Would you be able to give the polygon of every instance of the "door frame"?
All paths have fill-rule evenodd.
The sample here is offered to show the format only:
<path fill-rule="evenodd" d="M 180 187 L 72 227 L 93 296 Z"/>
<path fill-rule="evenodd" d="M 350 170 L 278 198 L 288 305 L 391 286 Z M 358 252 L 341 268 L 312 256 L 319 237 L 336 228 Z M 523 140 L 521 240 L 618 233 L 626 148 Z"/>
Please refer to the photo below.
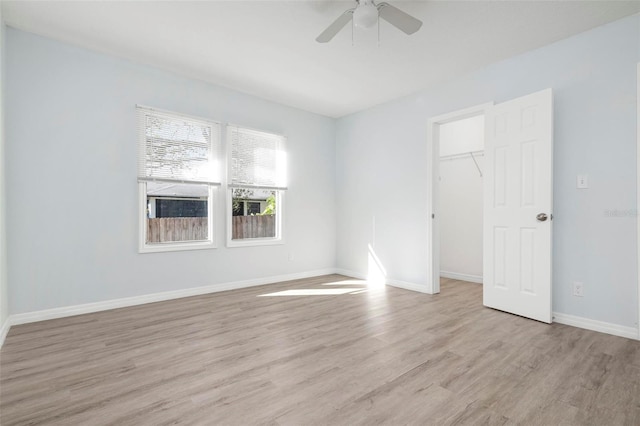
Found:
<path fill-rule="evenodd" d="M 637 339 L 640 340 L 640 212 L 640 187 L 640 117 L 639 119 L 640 111 L 640 61 L 637 65 L 637 72 L 636 117 L 637 127 L 636 131 L 637 165 L 637 208 L 636 212 L 637 222 L 637 245 L 638 267 L 638 289 L 637 293 L 638 299 L 638 316 L 636 325 L 638 333 Z"/>
<path fill-rule="evenodd" d="M 427 186 L 427 205 L 428 209 L 427 244 L 428 251 L 427 258 L 432 260 L 428 263 L 427 278 L 427 293 L 436 294 L 440 292 L 440 264 L 439 205 L 439 144 L 439 129 L 441 125 L 452 122 L 481 115 L 486 116 L 489 109 L 493 107 L 494 103 L 490 102 L 429 118 L 427 136 L 427 169 L 432 172 L 428 173 Z"/>

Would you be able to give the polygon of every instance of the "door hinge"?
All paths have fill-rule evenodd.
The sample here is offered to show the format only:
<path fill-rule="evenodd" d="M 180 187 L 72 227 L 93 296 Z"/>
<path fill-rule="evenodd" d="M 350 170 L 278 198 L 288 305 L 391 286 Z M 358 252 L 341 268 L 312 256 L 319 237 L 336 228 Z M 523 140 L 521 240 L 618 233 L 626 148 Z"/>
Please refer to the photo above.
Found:
<path fill-rule="evenodd" d="M 433 214 L 431 216 L 433 220 L 435 218 L 435 214 L 431 213 Z"/>

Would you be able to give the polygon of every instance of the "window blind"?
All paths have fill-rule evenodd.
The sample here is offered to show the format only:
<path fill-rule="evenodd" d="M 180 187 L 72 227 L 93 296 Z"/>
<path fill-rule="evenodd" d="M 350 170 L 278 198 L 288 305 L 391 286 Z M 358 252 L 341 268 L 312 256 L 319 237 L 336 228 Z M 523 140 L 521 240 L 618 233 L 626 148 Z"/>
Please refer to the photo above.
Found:
<path fill-rule="evenodd" d="M 138 113 L 139 149 L 138 178 L 142 181 L 161 181 L 220 184 L 220 178 L 217 164 L 220 141 L 220 124 L 170 113 L 162 112 L 143 107 L 137 107 Z"/>
<path fill-rule="evenodd" d="M 258 188 L 286 190 L 286 160 L 284 148 L 285 138 L 282 136 L 229 125 L 228 130 L 228 137 L 231 147 L 231 162 L 229 166 L 229 186 L 239 188 Z"/>

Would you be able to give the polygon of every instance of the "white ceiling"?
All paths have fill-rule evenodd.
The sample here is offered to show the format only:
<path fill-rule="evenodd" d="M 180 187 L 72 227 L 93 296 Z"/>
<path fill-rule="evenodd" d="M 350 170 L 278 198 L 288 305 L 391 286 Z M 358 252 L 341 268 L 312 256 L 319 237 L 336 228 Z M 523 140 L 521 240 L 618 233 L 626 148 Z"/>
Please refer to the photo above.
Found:
<path fill-rule="evenodd" d="M 125 58 L 159 67 L 305 110 L 333 117 L 340 117 L 423 89 L 498 61 L 640 11 L 640 1 L 415 1 L 387 0 L 392 4 L 423 21 L 423 27 L 414 35 L 408 36 L 385 22 L 381 23 L 379 48 L 374 33 L 356 33 L 356 44 L 352 45 L 350 25 L 346 27 L 328 44 L 315 43 L 315 37 L 345 10 L 354 6 L 355 1 L 69 1 L 3 1 L 3 17 L 10 26 Z"/>

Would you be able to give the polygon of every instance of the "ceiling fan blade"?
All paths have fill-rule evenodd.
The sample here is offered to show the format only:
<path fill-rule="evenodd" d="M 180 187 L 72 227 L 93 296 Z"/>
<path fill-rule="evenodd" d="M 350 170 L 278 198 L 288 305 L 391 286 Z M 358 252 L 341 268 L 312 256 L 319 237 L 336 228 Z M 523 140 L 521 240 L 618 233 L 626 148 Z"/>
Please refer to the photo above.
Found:
<path fill-rule="evenodd" d="M 412 34 L 419 30 L 423 22 L 415 18 L 395 7 L 385 2 L 377 4 L 377 6 L 379 13 L 379 17 L 385 20 L 407 34 Z"/>
<path fill-rule="evenodd" d="M 328 27 L 316 38 L 316 41 L 320 43 L 325 43 L 330 41 L 344 26 L 351 21 L 353 15 L 354 9 L 349 9 L 341 15 Z"/>

